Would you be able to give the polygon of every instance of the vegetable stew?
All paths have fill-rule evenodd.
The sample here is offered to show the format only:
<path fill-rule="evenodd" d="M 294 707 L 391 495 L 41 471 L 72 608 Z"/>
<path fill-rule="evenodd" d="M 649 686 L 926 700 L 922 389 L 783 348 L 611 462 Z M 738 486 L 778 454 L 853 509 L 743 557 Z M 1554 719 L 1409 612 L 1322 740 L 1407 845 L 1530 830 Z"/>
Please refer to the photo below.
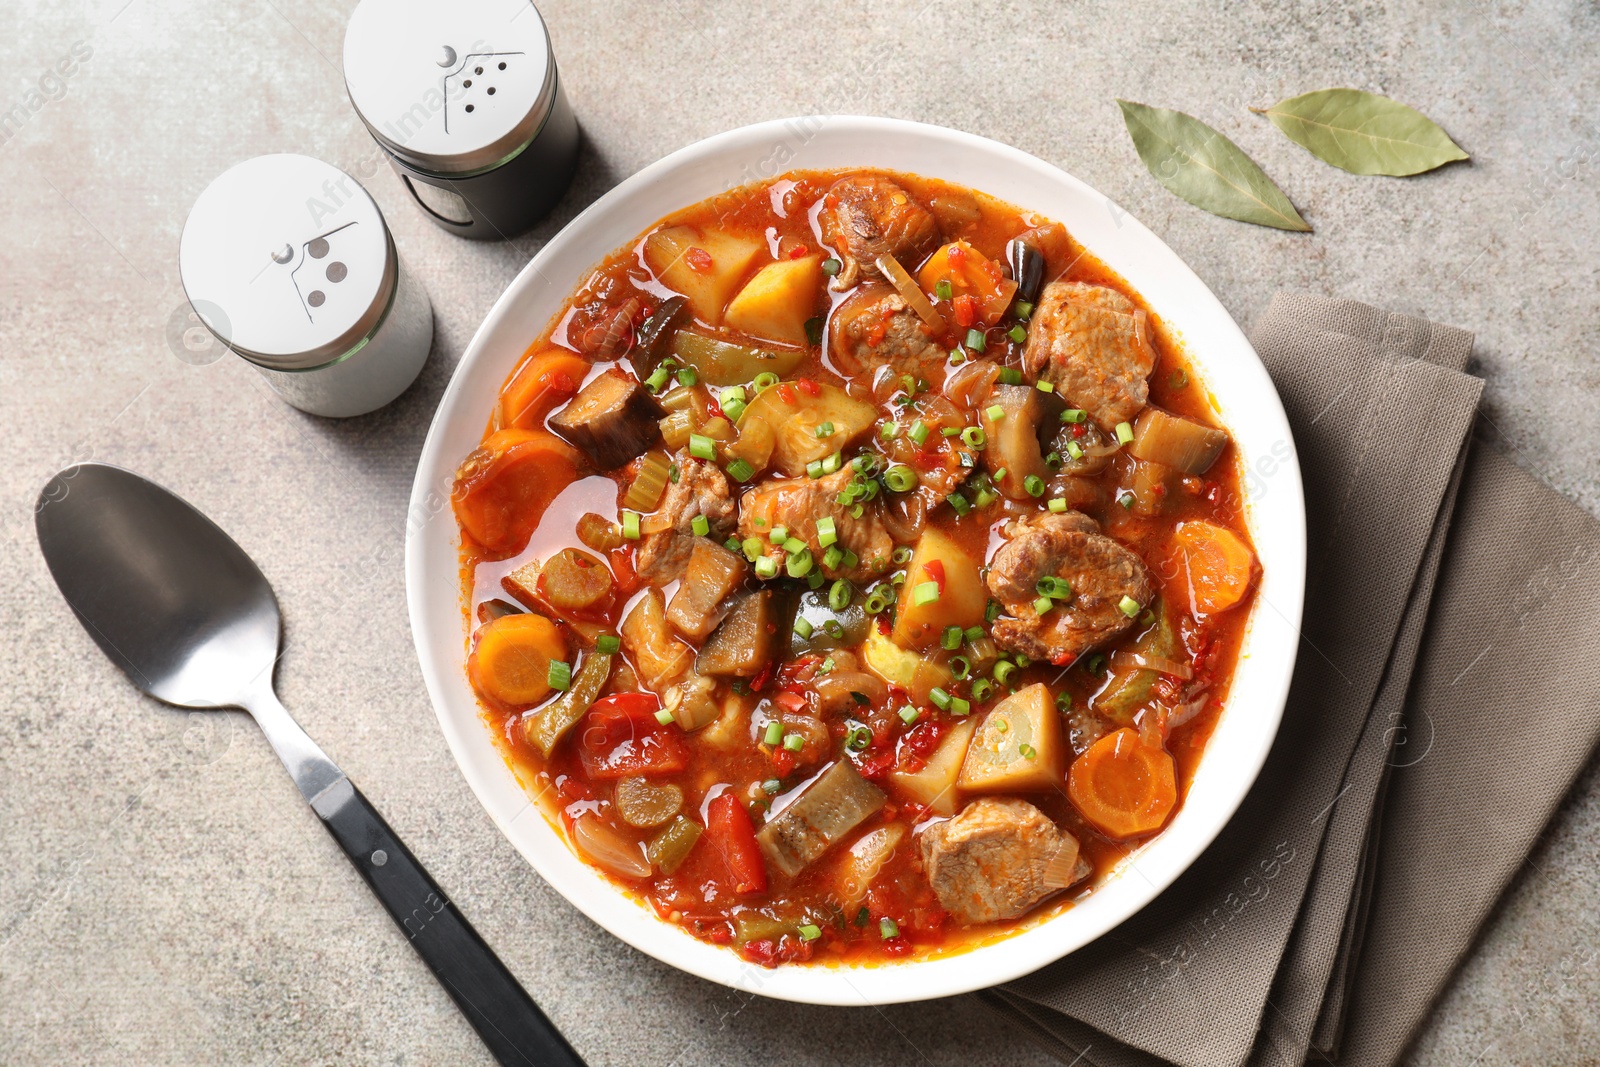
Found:
<path fill-rule="evenodd" d="M 1142 299 L 1057 224 L 969 189 L 904 174 L 803 171 L 725 194 L 671 215 L 590 273 L 506 382 L 478 449 L 462 460 L 454 491 L 473 634 L 465 668 L 512 765 L 582 858 L 685 931 L 764 965 L 946 953 L 1006 934 L 1081 899 L 1117 861 L 1167 824 L 1184 797 L 1227 691 L 1260 572 L 1243 520 L 1237 455 L 1202 382 Z"/>

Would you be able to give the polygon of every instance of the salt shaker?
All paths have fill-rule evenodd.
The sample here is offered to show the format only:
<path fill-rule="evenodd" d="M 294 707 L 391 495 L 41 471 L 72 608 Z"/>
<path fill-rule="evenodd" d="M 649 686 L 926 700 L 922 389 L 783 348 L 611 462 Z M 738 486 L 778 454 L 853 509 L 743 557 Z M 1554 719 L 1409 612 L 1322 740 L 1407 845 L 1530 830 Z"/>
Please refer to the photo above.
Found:
<path fill-rule="evenodd" d="M 405 268 L 377 204 L 354 178 L 328 163 L 300 154 L 273 154 L 247 160 L 222 173 L 199 196 L 186 221 L 180 244 L 180 271 L 184 289 L 198 317 L 221 342 L 255 367 L 286 402 L 315 415 L 342 417 L 364 414 L 391 402 L 415 380 L 427 358 L 432 340 L 432 308 L 425 291 Z"/>
<path fill-rule="evenodd" d="M 548 213 L 568 188 L 577 160 L 580 130 L 563 90 L 545 23 L 530 0 L 360 0 L 349 21 L 344 44 L 344 69 L 350 102 L 422 209 L 442 228 L 470 239 L 501 239 L 523 232 Z"/>

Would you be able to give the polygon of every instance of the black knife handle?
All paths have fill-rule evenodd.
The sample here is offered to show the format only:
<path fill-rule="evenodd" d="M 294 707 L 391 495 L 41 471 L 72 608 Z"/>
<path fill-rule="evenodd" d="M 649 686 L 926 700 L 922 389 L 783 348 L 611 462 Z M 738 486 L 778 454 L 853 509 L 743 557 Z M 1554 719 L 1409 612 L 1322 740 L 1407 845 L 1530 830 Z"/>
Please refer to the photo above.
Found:
<path fill-rule="evenodd" d="M 311 805 L 500 1064 L 515 1067 L 584 1067 L 584 1062 L 369 802 L 348 779 L 341 779 L 316 796 Z"/>

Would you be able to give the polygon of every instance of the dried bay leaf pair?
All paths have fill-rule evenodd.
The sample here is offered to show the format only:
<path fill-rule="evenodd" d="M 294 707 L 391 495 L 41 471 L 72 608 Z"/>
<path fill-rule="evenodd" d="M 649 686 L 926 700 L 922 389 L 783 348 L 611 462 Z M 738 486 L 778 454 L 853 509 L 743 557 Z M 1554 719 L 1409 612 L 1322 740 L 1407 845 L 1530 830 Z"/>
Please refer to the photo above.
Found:
<path fill-rule="evenodd" d="M 1262 111 L 1279 130 L 1323 161 L 1355 174 L 1401 176 L 1413 175 L 1468 157 L 1439 126 L 1414 109 L 1380 95 L 1349 89 L 1326 89 L 1295 96 Z M 1190 115 L 1118 99 L 1125 123 L 1144 164 L 1169 191 L 1213 214 L 1265 226 L 1303 232 L 1311 229 L 1277 185 L 1227 137 Z"/>

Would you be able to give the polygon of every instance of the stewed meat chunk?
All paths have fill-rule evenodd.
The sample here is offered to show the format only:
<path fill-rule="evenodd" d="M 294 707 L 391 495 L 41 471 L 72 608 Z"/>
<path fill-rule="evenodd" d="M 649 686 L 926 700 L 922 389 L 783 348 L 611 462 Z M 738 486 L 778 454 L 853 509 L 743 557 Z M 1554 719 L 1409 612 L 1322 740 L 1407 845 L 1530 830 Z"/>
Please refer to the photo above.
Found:
<path fill-rule="evenodd" d="M 936 341 L 920 317 L 898 294 L 883 286 L 874 285 L 863 287 L 844 301 L 831 318 L 831 353 L 836 362 L 850 374 L 870 377 L 878 367 L 888 367 L 895 373 L 927 378 L 932 370 L 943 367 L 948 354 Z"/>
<path fill-rule="evenodd" d="M 680 451 L 673 460 L 679 471 L 677 481 L 669 481 L 656 512 L 650 517 L 651 525 L 665 524 L 665 528 L 646 534 L 640 545 L 637 557 L 637 571 L 649 584 L 660 585 L 680 577 L 688 563 L 694 546 L 693 520 L 703 514 L 709 523 L 711 535 L 719 542 L 731 535 L 738 523 L 737 507 L 727 477 L 715 464 L 691 457 L 686 451 Z"/>
<path fill-rule="evenodd" d="M 1071 510 L 1060 514 L 1042 512 L 1006 525 L 1007 542 L 995 553 L 987 578 L 988 589 L 1010 617 L 1000 617 L 993 625 L 993 637 L 1001 647 L 1063 665 L 1130 628 L 1136 615 L 1154 598 L 1154 584 L 1140 557 L 1100 531 L 1099 525 L 1087 515 Z M 1040 615 L 1035 603 L 1042 594 L 1041 578 L 1070 583 L 1070 593 L 1058 586 L 1059 597 L 1048 612 Z"/>
<path fill-rule="evenodd" d="M 890 566 L 894 544 L 884 524 L 878 500 L 865 505 L 861 519 L 853 517 L 851 507 L 839 502 L 839 495 L 849 485 L 854 472 L 848 467 L 817 480 L 806 477 L 767 481 L 743 495 L 738 531 L 742 539 L 754 538 L 766 545 L 774 528 L 783 527 L 788 536 L 807 543 L 820 570 L 829 578 L 845 577 L 862 582 L 885 572 Z M 828 567 L 817 531 L 817 522 L 825 517 L 833 520 L 838 546 L 857 555 L 856 566 Z"/>
<path fill-rule="evenodd" d="M 1079 843 L 1072 834 L 1062 831 L 1036 806 L 1021 799 L 984 797 L 970 803 L 952 819 L 931 826 L 921 834 L 920 844 L 926 875 L 943 908 L 964 923 L 992 922 L 1020 916 L 1049 895 L 1089 875 L 1091 866 L 1079 856 Z"/>
<path fill-rule="evenodd" d="M 1055 385 L 1057 393 L 1072 406 L 1084 409 L 1095 422 L 1109 432 L 1120 422 L 1131 421 L 1147 404 L 1149 379 L 1156 356 L 1147 338 L 1144 314 L 1129 298 L 1113 289 L 1081 283 L 1056 281 L 1046 286 L 1034 313 L 1024 358 L 1028 373 Z"/>
<path fill-rule="evenodd" d="M 879 277 L 874 260 L 885 254 L 893 255 L 909 271 L 937 246 L 941 236 L 936 218 L 899 185 L 885 176 L 855 175 L 839 179 L 825 195 L 819 218 L 823 239 L 839 253 L 844 266 L 831 285 L 838 292 L 854 286 L 861 275 Z"/>

